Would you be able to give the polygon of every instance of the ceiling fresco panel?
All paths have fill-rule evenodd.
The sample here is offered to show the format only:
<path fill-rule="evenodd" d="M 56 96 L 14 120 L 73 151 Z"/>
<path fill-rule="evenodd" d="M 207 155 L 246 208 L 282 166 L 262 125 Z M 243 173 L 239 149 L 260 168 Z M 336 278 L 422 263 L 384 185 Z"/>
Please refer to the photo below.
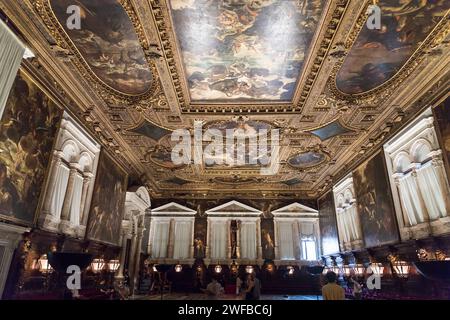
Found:
<path fill-rule="evenodd" d="M 91 70 L 100 80 L 113 89 L 123 94 L 135 96 L 146 94 L 151 88 L 153 79 L 151 70 L 145 56 L 131 20 L 122 6 L 117 0 L 48 0 L 57 19 L 76 47 Z M 81 21 L 81 29 L 68 30 L 67 23 L 70 14 L 67 14 L 67 8 L 72 5 L 80 7 Z"/>
<path fill-rule="evenodd" d="M 393 77 L 405 64 L 431 32 L 443 19 L 447 15 L 450 8 L 450 1 L 446 0 L 382 0 L 377 3 L 381 10 L 381 29 L 368 30 L 366 23 L 361 31 L 336 77 L 336 87 L 345 94 L 362 94 L 380 86 Z"/>
<path fill-rule="evenodd" d="M 171 14 L 177 39 L 180 45 L 191 101 L 223 101 L 227 102 L 246 101 L 291 101 L 309 49 L 324 7 L 325 0 L 224 0 L 220 1 L 200 0 L 170 0 Z"/>

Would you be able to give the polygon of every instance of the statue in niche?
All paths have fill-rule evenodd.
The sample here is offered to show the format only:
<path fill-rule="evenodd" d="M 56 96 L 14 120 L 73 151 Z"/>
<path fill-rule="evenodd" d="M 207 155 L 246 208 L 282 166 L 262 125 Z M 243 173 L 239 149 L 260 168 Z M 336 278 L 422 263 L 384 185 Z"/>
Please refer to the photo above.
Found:
<path fill-rule="evenodd" d="M 232 220 L 231 223 L 231 228 L 230 233 L 231 231 L 231 238 L 230 236 L 231 242 L 231 258 L 234 259 L 238 259 L 238 252 L 237 248 L 238 246 L 237 235 L 239 231 L 240 227 L 240 221 L 234 220 Z"/>
<path fill-rule="evenodd" d="M 205 256 L 205 249 L 204 244 L 202 239 L 198 238 L 194 240 L 195 244 L 195 257 L 198 258 L 204 258 Z"/>

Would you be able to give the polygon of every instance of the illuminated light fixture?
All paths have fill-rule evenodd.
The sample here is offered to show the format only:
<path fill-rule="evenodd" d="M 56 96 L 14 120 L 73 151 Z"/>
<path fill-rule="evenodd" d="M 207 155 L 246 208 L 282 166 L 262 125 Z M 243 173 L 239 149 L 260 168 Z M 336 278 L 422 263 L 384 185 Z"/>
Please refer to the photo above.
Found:
<path fill-rule="evenodd" d="M 104 259 L 94 259 L 91 264 L 91 268 L 94 273 L 98 273 L 102 271 L 104 268 L 105 267 L 105 263 Z"/>
<path fill-rule="evenodd" d="M 363 264 L 356 264 L 354 268 L 356 275 L 360 276 L 364 275 L 365 271 L 365 268 Z"/>
<path fill-rule="evenodd" d="M 376 275 L 381 276 L 382 278 L 384 271 L 384 267 L 382 263 L 371 263 L 370 266 L 370 268 L 373 274 Z"/>
<path fill-rule="evenodd" d="M 245 271 L 246 269 L 246 273 L 251 274 L 252 274 L 254 270 L 253 266 L 249 266 L 251 265 L 247 266 L 246 265 Z"/>
<path fill-rule="evenodd" d="M 108 269 L 108 271 L 113 272 L 113 273 L 117 271 L 120 265 L 120 264 L 119 260 L 110 260 L 107 265 Z"/>
<path fill-rule="evenodd" d="M 181 270 L 183 269 L 181 264 L 177 264 L 175 267 L 175 272 L 179 273 L 179 272 L 183 271 Z"/>
<path fill-rule="evenodd" d="M 406 278 L 408 277 L 410 269 L 411 268 L 410 264 L 405 261 L 397 261 L 393 263 L 393 267 L 395 271 L 395 272 L 399 277 Z"/>
<path fill-rule="evenodd" d="M 153 272 L 158 272 L 157 267 L 156 269 L 156 265 L 152 265 L 154 266 L 152 268 Z"/>
<path fill-rule="evenodd" d="M 217 273 L 221 273 L 222 269 L 222 266 L 218 264 L 218 265 L 215 266 L 214 271 Z"/>
<path fill-rule="evenodd" d="M 288 273 L 290 275 L 294 275 L 295 269 L 294 267 L 290 266 L 287 267 Z"/>
<path fill-rule="evenodd" d="M 38 259 L 38 263 L 37 264 L 38 268 L 41 273 L 49 273 L 53 272 L 53 268 L 51 266 L 48 261 L 47 255 L 45 254 Z"/>

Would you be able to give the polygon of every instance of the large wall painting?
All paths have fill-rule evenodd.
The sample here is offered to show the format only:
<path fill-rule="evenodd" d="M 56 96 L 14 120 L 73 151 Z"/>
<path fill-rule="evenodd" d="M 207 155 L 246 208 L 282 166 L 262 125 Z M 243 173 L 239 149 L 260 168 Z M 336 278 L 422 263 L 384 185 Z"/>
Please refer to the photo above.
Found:
<path fill-rule="evenodd" d="M 274 230 L 274 223 L 273 218 L 269 218 L 269 219 L 264 218 L 262 219 L 261 220 L 261 236 L 262 254 L 264 259 L 271 260 L 275 259 L 275 255 Z"/>
<path fill-rule="evenodd" d="M 247 0 L 169 0 L 172 18 L 175 28 L 175 33 L 179 43 L 192 101 L 216 100 L 220 101 L 247 100 L 274 100 L 291 101 L 295 92 L 295 88 L 324 7 L 325 0 L 265 0 L 261 1 Z"/>
<path fill-rule="evenodd" d="M 88 238 L 97 241 L 115 245 L 118 245 L 119 237 L 124 213 L 124 209 L 127 186 L 127 175 L 114 161 L 111 157 L 103 151 L 100 156 L 97 172 L 87 231 Z"/>
<path fill-rule="evenodd" d="M 446 164 L 447 174 L 450 182 L 450 98 L 447 98 L 445 102 L 435 108 L 434 109 L 434 113 L 437 123 L 437 128 L 440 134 L 441 142 L 442 146 L 443 156 L 446 160 Z"/>
<path fill-rule="evenodd" d="M 336 216 L 332 192 L 331 191 L 318 200 L 319 221 L 322 247 L 322 254 L 327 255 L 334 254 L 339 252 L 339 244 L 337 224 Z"/>
<path fill-rule="evenodd" d="M 360 165 L 353 173 L 353 178 L 359 216 L 360 216 L 361 225 L 365 243 L 367 247 L 373 247 L 396 242 L 399 240 L 399 234 L 390 186 L 387 176 L 387 170 L 385 164 L 385 160 L 381 151 L 376 156 Z"/>
<path fill-rule="evenodd" d="M 107 85 L 120 93 L 131 95 L 141 95 L 147 93 L 152 87 L 152 75 L 150 67 L 147 61 L 131 20 L 118 0 L 44 0 L 49 2 L 57 19 L 89 67 L 97 77 Z M 77 5 L 81 10 L 81 28 L 69 30 L 67 26 L 67 21 L 70 16 L 67 12 L 67 8 L 72 5 Z"/>
<path fill-rule="evenodd" d="M 17 222 L 32 223 L 34 218 L 46 174 L 47 168 L 51 158 L 51 153 L 61 118 L 62 112 L 48 96 L 21 71 L 16 78 L 0 122 L 0 218 Z"/>
<path fill-rule="evenodd" d="M 194 234 L 194 257 L 197 259 L 202 259 L 206 257 L 207 235 L 207 219 L 205 218 L 196 217 L 195 219 Z"/>
<path fill-rule="evenodd" d="M 383 84 L 396 74 L 419 47 L 426 38 L 445 16 L 450 8 L 450 1 L 446 0 L 379 0 L 378 5 L 381 9 L 381 29 L 369 30 L 365 24 L 337 75 L 336 82 L 337 88 L 345 94 L 357 94 L 369 91 Z"/>

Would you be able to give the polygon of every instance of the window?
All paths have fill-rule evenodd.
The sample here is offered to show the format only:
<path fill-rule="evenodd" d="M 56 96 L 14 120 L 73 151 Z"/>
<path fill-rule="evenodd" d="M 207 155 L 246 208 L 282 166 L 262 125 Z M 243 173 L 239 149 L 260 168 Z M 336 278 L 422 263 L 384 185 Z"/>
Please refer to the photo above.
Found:
<path fill-rule="evenodd" d="M 279 225 L 279 232 L 278 232 L 280 240 L 279 248 L 280 252 L 280 256 L 281 260 L 295 260 L 294 247 L 293 227 L 291 222 L 280 222 Z"/>
<path fill-rule="evenodd" d="M 303 239 L 301 240 L 302 252 L 302 259 L 305 260 L 309 261 L 313 261 L 317 260 L 316 242 L 312 239 Z"/>

